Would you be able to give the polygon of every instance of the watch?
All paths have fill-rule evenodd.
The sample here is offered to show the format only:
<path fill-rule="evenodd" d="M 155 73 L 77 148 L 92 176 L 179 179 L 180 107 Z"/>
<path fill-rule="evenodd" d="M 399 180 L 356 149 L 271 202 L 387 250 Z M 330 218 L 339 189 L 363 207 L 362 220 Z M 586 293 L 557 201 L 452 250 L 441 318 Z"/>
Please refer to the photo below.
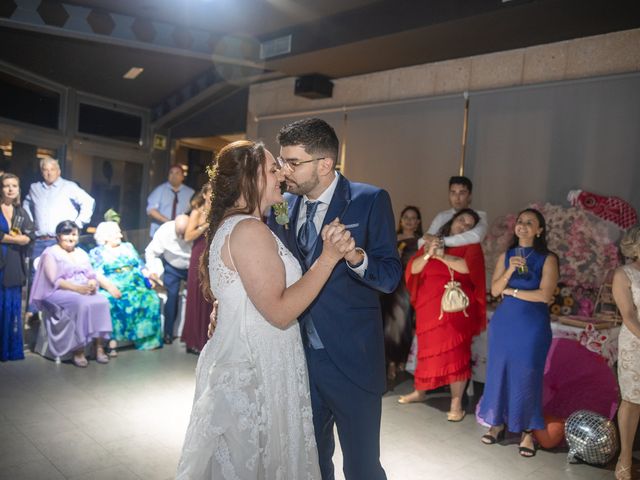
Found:
<path fill-rule="evenodd" d="M 365 257 L 365 253 L 363 249 L 359 247 L 356 247 L 355 250 L 356 251 L 362 254 L 363 257 L 361 261 L 356 264 L 351 264 L 348 262 L 347 262 L 351 268 L 357 268 L 361 266 L 364 262 Z"/>
<path fill-rule="evenodd" d="M 517 296 L 519 289 L 518 290 L 517 288 L 513 290 L 512 296 L 515 298 L 517 298 Z"/>

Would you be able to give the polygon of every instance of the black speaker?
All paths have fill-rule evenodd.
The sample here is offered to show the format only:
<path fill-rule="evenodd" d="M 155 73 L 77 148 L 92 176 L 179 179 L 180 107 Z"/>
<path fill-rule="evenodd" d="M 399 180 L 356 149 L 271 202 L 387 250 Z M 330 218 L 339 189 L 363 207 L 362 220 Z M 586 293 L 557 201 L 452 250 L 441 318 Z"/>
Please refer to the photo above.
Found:
<path fill-rule="evenodd" d="M 332 97 L 333 83 L 328 76 L 317 74 L 307 75 L 296 78 L 294 94 L 300 96 L 311 99 L 328 98 Z"/>

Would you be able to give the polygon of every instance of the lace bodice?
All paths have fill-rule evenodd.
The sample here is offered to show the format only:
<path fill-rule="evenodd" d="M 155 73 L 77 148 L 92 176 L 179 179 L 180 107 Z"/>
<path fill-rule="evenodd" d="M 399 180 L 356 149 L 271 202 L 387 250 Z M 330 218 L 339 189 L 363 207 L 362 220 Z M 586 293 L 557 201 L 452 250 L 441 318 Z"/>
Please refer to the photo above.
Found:
<path fill-rule="evenodd" d="M 209 269 L 212 292 L 219 302 L 217 326 L 214 334 L 201 353 L 196 370 L 196 389 L 192 414 L 178 471 L 178 478 L 266 479 L 320 479 L 313 428 L 306 363 L 298 323 L 294 321 L 286 330 L 273 326 L 262 316 L 251 302 L 237 272 L 226 266 L 222 260 L 223 248 L 227 248 L 231 232 L 240 221 L 261 221 L 246 214 L 227 218 L 220 226 L 211 243 Z M 288 287 L 301 277 L 301 269 L 296 259 L 274 235 L 284 267 Z"/>
<path fill-rule="evenodd" d="M 631 285 L 631 289 L 633 301 L 637 312 L 640 312 L 640 271 L 631 265 L 629 264 L 622 267 L 628 277 L 630 281 Z"/>

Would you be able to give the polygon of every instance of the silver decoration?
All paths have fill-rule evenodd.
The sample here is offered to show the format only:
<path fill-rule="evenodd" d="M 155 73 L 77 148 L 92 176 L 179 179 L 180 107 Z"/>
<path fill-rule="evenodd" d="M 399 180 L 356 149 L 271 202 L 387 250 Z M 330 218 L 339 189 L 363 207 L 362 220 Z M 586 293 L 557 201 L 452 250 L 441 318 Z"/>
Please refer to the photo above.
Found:
<path fill-rule="evenodd" d="M 565 437 L 569 446 L 568 461 L 573 462 L 578 458 L 590 464 L 603 465 L 609 462 L 614 456 L 618 449 L 618 435 L 616 427 L 611 420 L 594 412 L 586 410 L 579 410 L 570 415 L 565 424 Z"/>

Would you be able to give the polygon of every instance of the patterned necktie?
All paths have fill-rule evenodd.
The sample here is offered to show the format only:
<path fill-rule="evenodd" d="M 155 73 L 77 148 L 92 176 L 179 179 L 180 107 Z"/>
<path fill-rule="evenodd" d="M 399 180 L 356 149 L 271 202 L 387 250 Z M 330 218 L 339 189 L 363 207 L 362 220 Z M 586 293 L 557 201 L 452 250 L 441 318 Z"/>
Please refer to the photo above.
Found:
<path fill-rule="evenodd" d="M 177 191 L 173 191 L 174 197 L 172 207 L 171 220 L 174 220 L 176 216 L 177 212 L 178 200 L 178 193 Z"/>
<path fill-rule="evenodd" d="M 315 244 L 318 234 L 313 220 L 318 206 L 320 202 L 316 201 L 317 202 L 306 201 L 306 221 L 299 230 L 297 239 L 300 250 L 307 258 L 311 252 Z"/>

